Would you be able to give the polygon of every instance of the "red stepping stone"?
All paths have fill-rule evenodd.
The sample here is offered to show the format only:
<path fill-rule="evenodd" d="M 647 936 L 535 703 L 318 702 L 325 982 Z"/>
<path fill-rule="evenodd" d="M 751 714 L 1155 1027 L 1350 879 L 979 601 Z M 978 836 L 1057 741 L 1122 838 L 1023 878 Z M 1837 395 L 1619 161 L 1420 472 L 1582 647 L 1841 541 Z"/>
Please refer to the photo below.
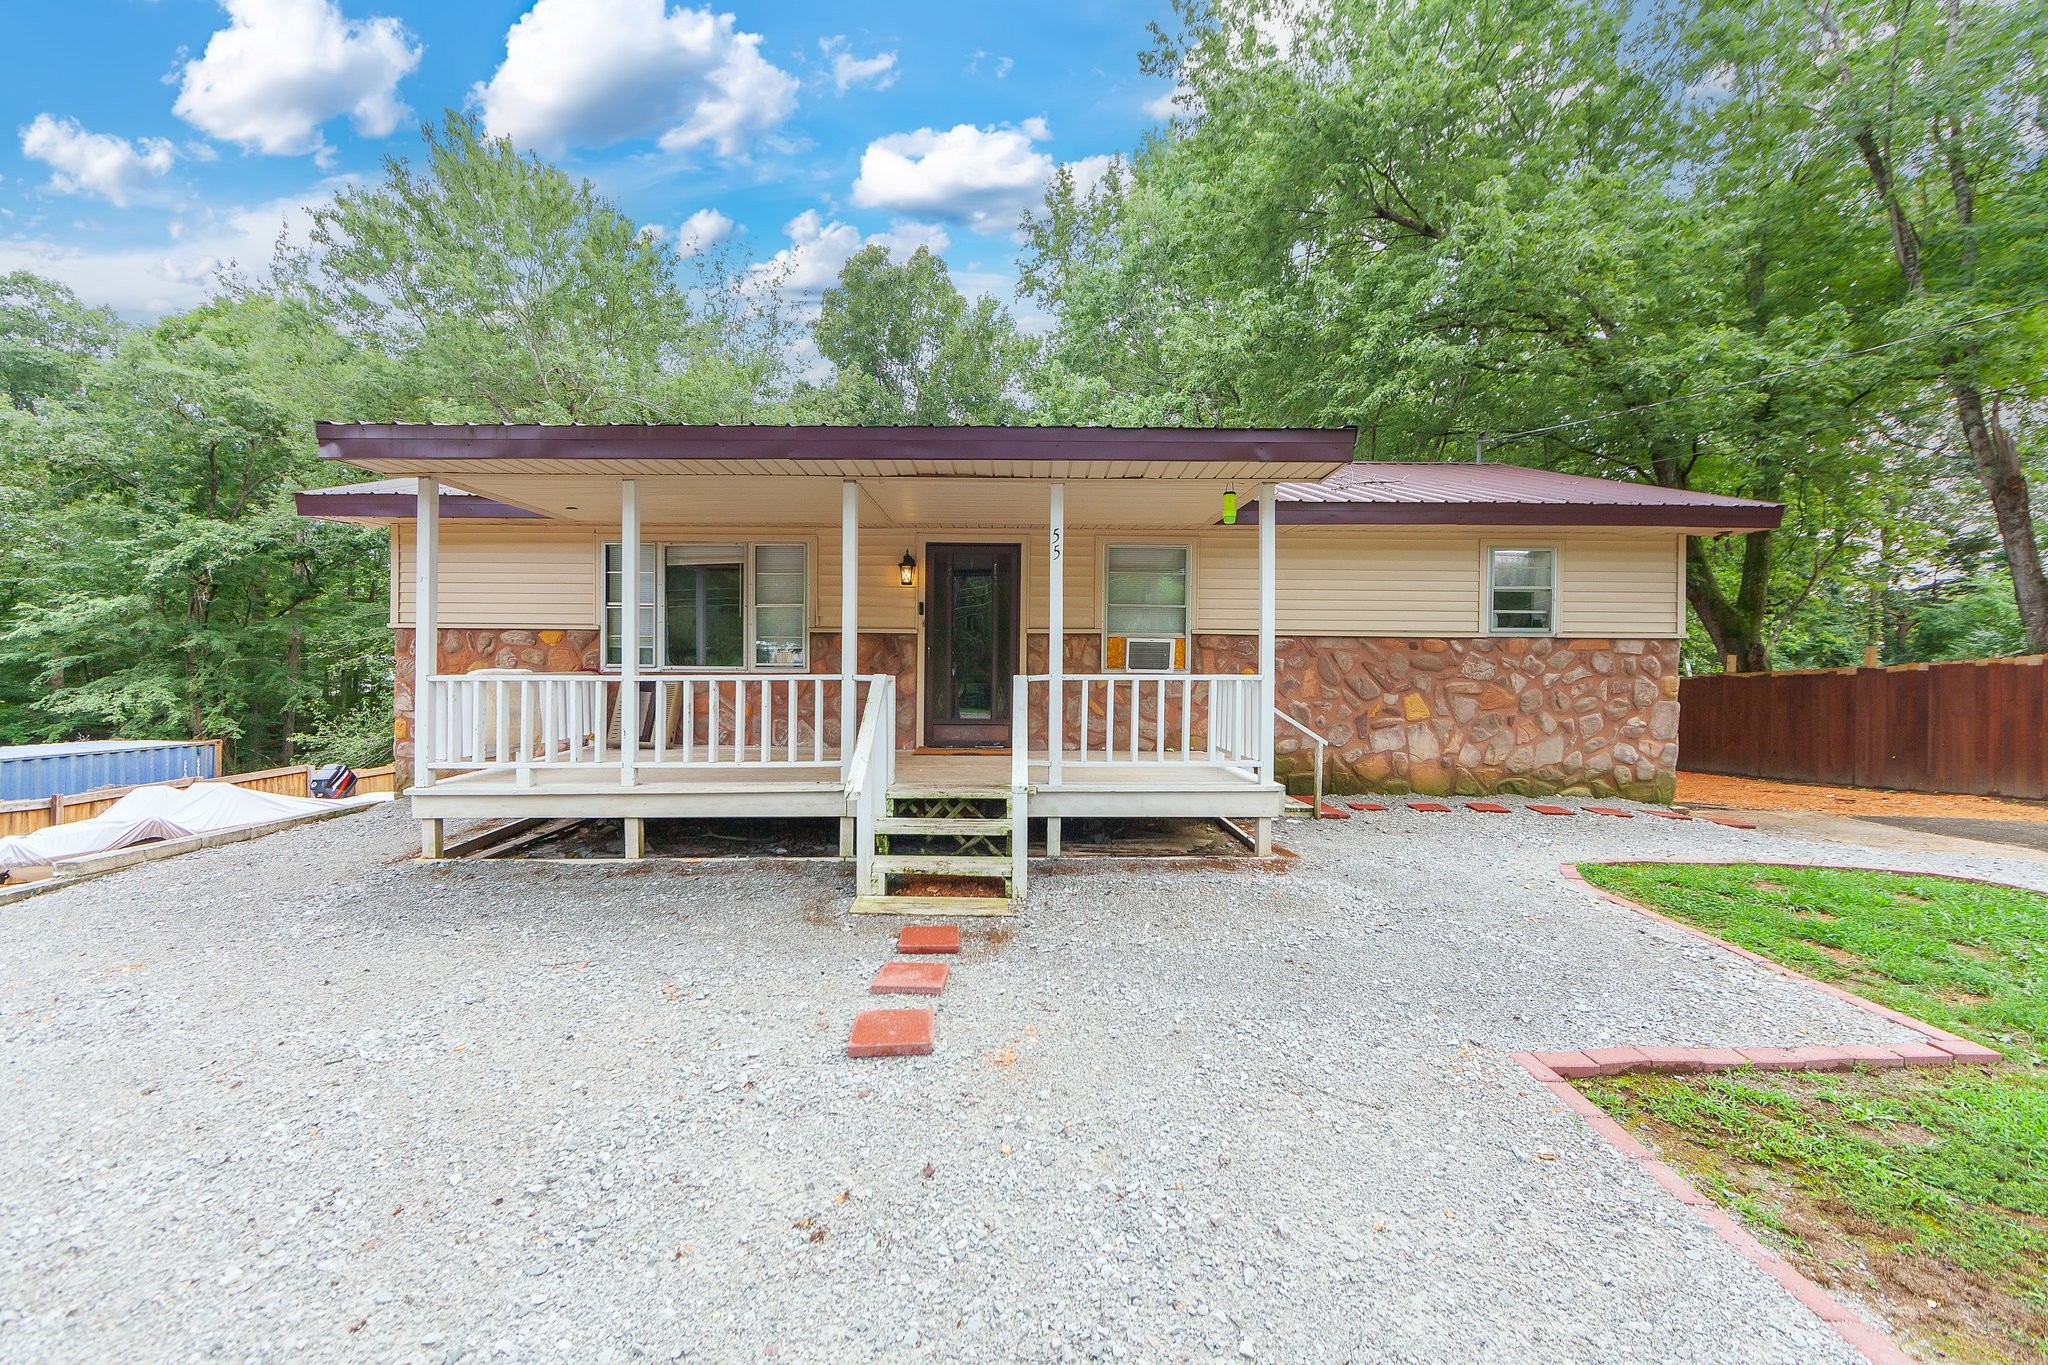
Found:
<path fill-rule="evenodd" d="M 1327 819 L 1351 819 L 1351 812 L 1332 802 L 1324 801 L 1321 807 L 1321 817 Z"/>
<path fill-rule="evenodd" d="M 1410 802 L 1408 807 L 1411 811 L 1435 813 L 1448 812 L 1451 808 L 1444 803 L 1424 801 L 1425 802 Z"/>
<path fill-rule="evenodd" d="M 1383 804 L 1370 802 L 1355 801 L 1348 803 L 1352 811 L 1381 812 L 1388 810 L 1387 806 Z"/>
<path fill-rule="evenodd" d="M 942 963 L 900 961 L 883 964 L 871 983 L 870 993 L 874 995 L 895 994 L 922 995 L 939 995 L 943 990 L 949 977 L 950 967 Z"/>
<path fill-rule="evenodd" d="M 1483 813 L 1493 813 L 1504 814 L 1509 813 L 1509 807 L 1497 803 L 1483 802 L 1468 802 L 1465 807 L 1471 811 Z"/>
<path fill-rule="evenodd" d="M 1633 818 L 1633 813 L 1623 809 L 1601 806 L 1587 806 L 1583 808 L 1587 813 L 1591 813 L 1618 818 Z"/>
<path fill-rule="evenodd" d="M 856 1015 L 847 1047 L 847 1056 L 856 1058 L 931 1054 L 934 1048 L 935 1016 L 930 1008 L 866 1010 Z"/>
<path fill-rule="evenodd" d="M 956 954 L 960 952 L 960 929 L 954 925 L 911 925 L 901 928 L 896 951 L 906 954 Z"/>
<path fill-rule="evenodd" d="M 1693 818 L 1691 814 L 1665 810 L 1653 810 L 1644 812 L 1647 814 L 1673 821 L 1688 821 Z"/>
<path fill-rule="evenodd" d="M 1576 813 L 1569 808 L 1554 805 L 1538 804 L 1532 804 L 1526 808 L 1534 813 L 1550 816 L 1570 816 Z"/>
<path fill-rule="evenodd" d="M 1715 816 L 1705 816 L 1701 817 L 1708 822 L 1728 827 L 1745 830 L 1753 830 L 1757 827 L 1752 823 L 1731 817 Z"/>

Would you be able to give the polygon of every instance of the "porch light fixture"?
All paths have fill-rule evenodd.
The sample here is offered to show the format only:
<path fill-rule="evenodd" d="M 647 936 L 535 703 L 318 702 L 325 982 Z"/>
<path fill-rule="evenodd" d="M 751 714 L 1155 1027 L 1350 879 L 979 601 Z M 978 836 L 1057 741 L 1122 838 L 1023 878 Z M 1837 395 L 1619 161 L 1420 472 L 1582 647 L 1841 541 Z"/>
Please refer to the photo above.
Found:
<path fill-rule="evenodd" d="M 916 566 L 916 560 L 910 551 L 906 550 L 898 565 L 899 571 L 899 580 L 902 586 L 913 586 Z"/>
<path fill-rule="evenodd" d="M 1223 496 L 1223 507 L 1222 522 L 1226 525 L 1235 525 L 1237 521 L 1237 495 L 1234 489 L 1226 490 Z"/>

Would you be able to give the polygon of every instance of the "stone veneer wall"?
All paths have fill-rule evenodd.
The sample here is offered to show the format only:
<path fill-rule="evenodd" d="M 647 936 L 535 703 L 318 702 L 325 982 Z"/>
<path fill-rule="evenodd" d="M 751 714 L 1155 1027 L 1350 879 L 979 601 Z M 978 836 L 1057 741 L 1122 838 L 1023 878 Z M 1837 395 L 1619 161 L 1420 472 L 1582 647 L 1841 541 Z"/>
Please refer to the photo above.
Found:
<path fill-rule="evenodd" d="M 1677 761 L 1679 641 L 1504 637 L 1413 639 L 1312 636 L 1278 639 L 1279 704 L 1327 739 L 1326 787 L 1337 792 L 1613 795 L 1666 803 L 1674 796 Z M 1255 636 L 1200 635 L 1195 638 L 1196 668 L 1202 672 L 1238 674 L 1256 666 Z M 1313 745 L 1283 730 L 1279 746 L 1283 771 L 1310 772 Z"/>

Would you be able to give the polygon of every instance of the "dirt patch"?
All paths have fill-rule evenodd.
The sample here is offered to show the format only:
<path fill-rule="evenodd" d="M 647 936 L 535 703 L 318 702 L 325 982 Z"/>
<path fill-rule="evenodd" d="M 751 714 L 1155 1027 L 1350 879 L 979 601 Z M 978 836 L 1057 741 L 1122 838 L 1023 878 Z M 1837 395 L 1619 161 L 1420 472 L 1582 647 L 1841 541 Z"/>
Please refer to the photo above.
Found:
<path fill-rule="evenodd" d="M 1719 1202 L 1765 1211 L 1764 1219 L 1744 1218 L 1750 1229 L 1791 1259 L 1800 1271 L 1830 1291 L 1871 1303 L 1881 1311 L 1894 1334 L 1920 1358 L 2018 1365 L 2042 1359 L 2027 1344 L 2048 1340 L 2048 1308 L 2006 1282 L 1939 1257 L 1901 1251 L 1900 1230 L 1875 1223 L 1836 1201 L 1818 1196 L 1767 1168 L 1730 1158 L 1725 1152 L 1697 1143 L 1683 1130 L 1654 1117 L 1633 1116 L 1626 1120 L 1629 1129 L 1700 1184 L 1720 1187 Z M 1889 1144 L 1925 1146 L 1935 1137 L 1913 1124 L 1877 1125 L 1872 1135 Z M 1841 1084 L 1843 1075 L 1830 1077 L 1782 1076 L 1784 1091 L 1804 1097 L 1826 1084 Z M 2024 1219 L 2048 1232 L 2048 1219 L 2028 1217 Z"/>
<path fill-rule="evenodd" d="M 1931 817 L 2048 823 L 2048 802 L 2011 800 L 1985 796 L 1908 792 L 1800 783 L 1680 771 L 1677 782 L 1676 802 L 1683 805 L 1759 811 L 1802 811 L 1833 815 Z"/>
<path fill-rule="evenodd" d="M 1750 889 L 1770 893 L 1783 893 L 1791 889 L 1783 884 L 1767 879 L 1756 879 L 1749 884 Z"/>

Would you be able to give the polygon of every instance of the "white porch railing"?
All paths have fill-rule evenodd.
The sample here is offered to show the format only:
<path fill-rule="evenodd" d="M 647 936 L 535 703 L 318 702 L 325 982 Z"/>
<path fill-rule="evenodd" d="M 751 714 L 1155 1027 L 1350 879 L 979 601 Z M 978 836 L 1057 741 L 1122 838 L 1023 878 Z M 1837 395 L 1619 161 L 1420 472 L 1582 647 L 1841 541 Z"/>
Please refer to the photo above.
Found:
<path fill-rule="evenodd" d="M 842 680 L 836 675 L 803 674 L 682 675 L 641 679 L 636 706 L 621 708 L 619 678 L 595 674 L 480 673 L 433 676 L 415 703 L 426 723 L 415 726 L 415 742 L 424 746 L 429 765 L 437 771 L 514 771 L 527 782 L 535 769 L 624 769 L 635 726 L 621 712 L 638 712 L 633 769 L 839 767 L 839 747 L 827 744 L 828 725 L 836 726 Z M 860 678 L 854 684 L 872 689 L 876 679 Z"/>
<path fill-rule="evenodd" d="M 1059 751 L 1064 766 L 1113 764 L 1184 763 L 1230 767 L 1256 774 L 1264 762 L 1263 692 L 1257 675 L 1131 674 L 1064 675 L 1059 699 L 1047 696 L 1045 751 Z M 1019 679 L 1019 713 L 1030 696 L 1048 694 L 1052 680 L 1045 674 Z M 1019 715 L 1017 731 L 1026 734 L 1024 716 Z"/>
<path fill-rule="evenodd" d="M 874 872 L 877 822 L 887 813 L 887 795 L 894 778 L 896 731 L 895 677 L 883 675 L 872 678 L 847 772 L 846 799 L 855 816 L 856 895 L 879 896 L 884 890 Z"/>

